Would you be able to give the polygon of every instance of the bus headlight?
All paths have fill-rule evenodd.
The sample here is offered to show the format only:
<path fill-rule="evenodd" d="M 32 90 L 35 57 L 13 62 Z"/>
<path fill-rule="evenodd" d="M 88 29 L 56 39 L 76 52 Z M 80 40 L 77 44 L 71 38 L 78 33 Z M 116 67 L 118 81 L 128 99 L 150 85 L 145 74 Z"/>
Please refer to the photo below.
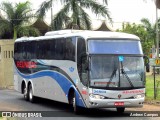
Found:
<path fill-rule="evenodd" d="M 105 97 L 101 95 L 97 95 L 91 94 L 89 95 L 91 98 L 98 99 L 104 99 Z"/>
<path fill-rule="evenodd" d="M 141 94 L 134 96 L 135 99 L 139 99 L 144 97 L 146 95 L 142 94 Z"/>

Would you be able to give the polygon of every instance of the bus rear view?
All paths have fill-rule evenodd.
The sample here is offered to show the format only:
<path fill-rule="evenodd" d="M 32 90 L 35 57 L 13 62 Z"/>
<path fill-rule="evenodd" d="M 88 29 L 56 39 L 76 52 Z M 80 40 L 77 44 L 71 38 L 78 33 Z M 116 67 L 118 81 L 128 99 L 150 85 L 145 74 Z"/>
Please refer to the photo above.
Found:
<path fill-rule="evenodd" d="M 136 39 L 126 39 L 120 38 L 116 39 L 112 38 L 112 39 L 107 38 L 101 39 L 90 38 L 88 41 L 89 63 L 89 84 L 90 88 L 89 93 L 89 107 L 93 108 L 98 107 L 113 107 L 117 108 L 117 111 L 122 112 L 124 112 L 126 106 L 127 107 L 142 107 L 143 105 L 145 93 L 145 74 L 142 48 L 141 47 L 140 40 Z"/>

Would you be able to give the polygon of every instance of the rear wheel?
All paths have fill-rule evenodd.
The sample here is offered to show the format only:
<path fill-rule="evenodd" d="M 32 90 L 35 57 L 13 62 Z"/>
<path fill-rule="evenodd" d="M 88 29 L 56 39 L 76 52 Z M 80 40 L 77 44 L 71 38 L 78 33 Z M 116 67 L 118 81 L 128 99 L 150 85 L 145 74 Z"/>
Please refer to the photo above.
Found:
<path fill-rule="evenodd" d="M 31 83 L 29 86 L 29 93 L 28 91 L 29 95 L 29 101 L 33 103 L 35 102 L 35 96 L 33 95 L 33 91 Z"/>
<path fill-rule="evenodd" d="M 117 108 L 117 112 L 120 113 L 124 113 L 125 109 L 124 107 L 119 107 L 121 108 Z"/>
<path fill-rule="evenodd" d="M 29 96 L 28 91 L 26 85 L 24 85 L 23 90 L 24 99 L 28 101 L 29 100 Z"/>

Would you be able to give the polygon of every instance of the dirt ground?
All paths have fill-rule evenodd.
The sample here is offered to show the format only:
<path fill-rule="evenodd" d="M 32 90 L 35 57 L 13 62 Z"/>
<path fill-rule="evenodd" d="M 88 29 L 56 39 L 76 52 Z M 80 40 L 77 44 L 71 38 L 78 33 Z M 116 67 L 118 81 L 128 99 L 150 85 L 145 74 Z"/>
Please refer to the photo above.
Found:
<path fill-rule="evenodd" d="M 17 105 L 4 102 L 1 102 L 0 105 L 0 111 L 5 111 L 3 110 L 8 111 L 21 111 L 22 109 L 18 107 L 20 106 Z"/>
<path fill-rule="evenodd" d="M 143 104 L 145 105 L 141 108 L 128 108 L 125 110 L 132 111 L 160 111 L 160 105 L 155 105 L 157 104 L 153 105 L 155 104 Z"/>

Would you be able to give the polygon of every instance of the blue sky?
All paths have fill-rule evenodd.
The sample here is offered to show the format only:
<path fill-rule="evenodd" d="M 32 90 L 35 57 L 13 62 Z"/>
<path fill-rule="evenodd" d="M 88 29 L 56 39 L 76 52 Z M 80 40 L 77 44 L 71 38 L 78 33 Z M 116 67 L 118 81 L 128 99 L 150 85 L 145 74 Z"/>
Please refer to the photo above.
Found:
<path fill-rule="evenodd" d="M 146 0 L 146 2 L 143 1 L 145 0 L 108 0 L 108 7 L 112 18 L 114 22 L 113 27 L 113 29 L 119 28 L 120 27 L 122 22 L 139 23 L 142 18 L 148 18 L 152 24 L 153 23 L 154 23 L 156 18 L 155 11 L 156 11 L 155 7 L 154 0 Z M 93 28 L 95 28 L 99 27 L 99 26 L 101 22 L 100 22 L 102 18 L 97 18 L 93 15 L 88 12 L 90 15 L 94 23 L 97 22 L 95 23 L 97 24 L 93 24 Z M 38 9 L 39 5 L 46 0 L 29 0 L 32 4 L 34 9 Z M 57 13 L 59 9 L 60 11 L 61 6 L 60 4 L 53 5 L 54 11 L 53 13 Z M 50 21 L 50 10 L 47 15 L 45 21 L 49 23 Z M 27 0 L 9 0 L 7 1 L 14 2 L 22 2 Z M 100 2 L 102 2 L 102 0 L 97 0 Z M 110 25 L 109 22 L 108 24 Z M 160 14 L 159 15 L 160 17 Z"/>

